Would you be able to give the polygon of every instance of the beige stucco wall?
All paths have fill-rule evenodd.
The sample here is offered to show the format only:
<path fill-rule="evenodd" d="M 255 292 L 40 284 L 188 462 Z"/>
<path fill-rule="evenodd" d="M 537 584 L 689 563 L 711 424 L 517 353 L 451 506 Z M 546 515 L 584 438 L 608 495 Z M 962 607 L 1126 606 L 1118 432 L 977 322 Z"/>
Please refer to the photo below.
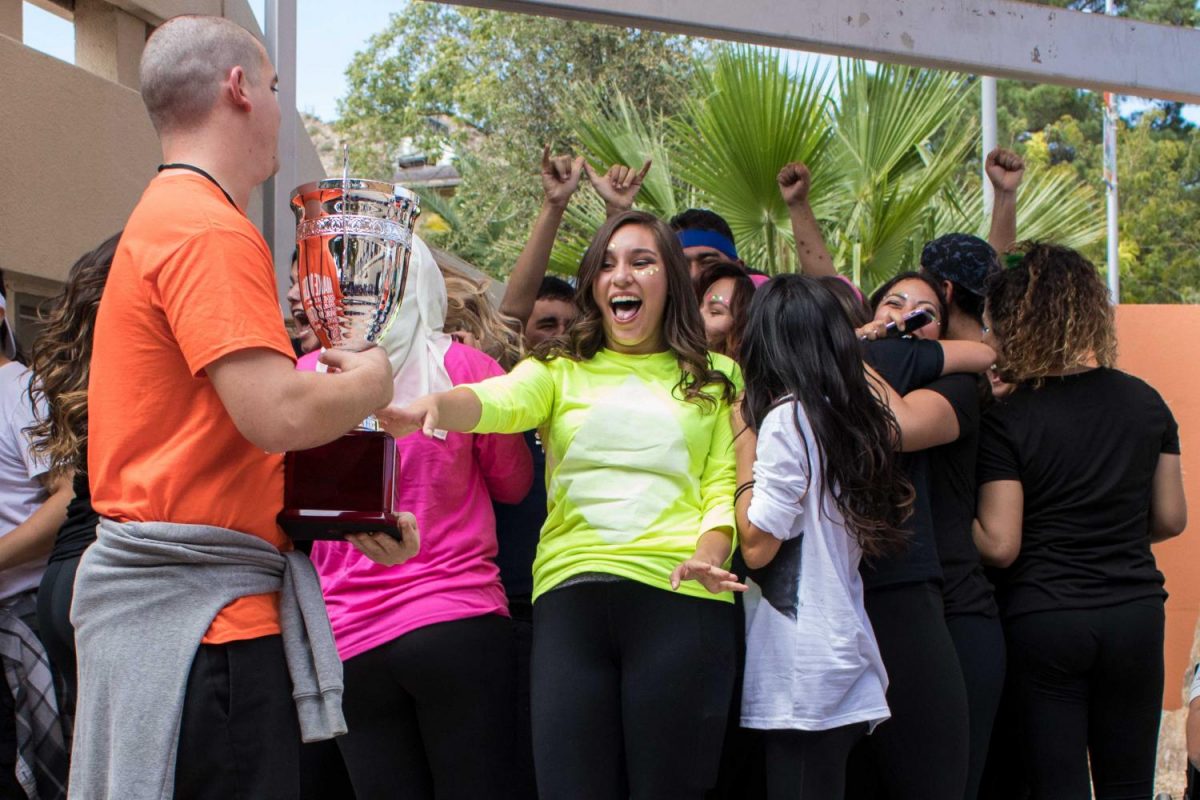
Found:
<path fill-rule="evenodd" d="M 80 2 L 77 19 L 77 45 L 77 67 L 29 48 L 13 37 L 0 34 L 0 174 L 7 185 L 0 202 L 0 267 L 4 272 L 10 308 L 15 293 L 46 296 L 54 292 L 75 260 L 121 227 L 161 159 L 157 140 L 128 70 L 141 51 L 136 24 L 151 26 L 179 13 L 223 13 L 262 37 L 251 11 L 244 0 L 147 0 L 115 3 L 106 15 L 103 0 Z M 296 111 L 283 117 L 298 130 L 297 174 L 310 180 L 325 176 L 320 161 Z M 261 192 L 256 190 L 247 213 L 261 227 L 262 211 Z"/>

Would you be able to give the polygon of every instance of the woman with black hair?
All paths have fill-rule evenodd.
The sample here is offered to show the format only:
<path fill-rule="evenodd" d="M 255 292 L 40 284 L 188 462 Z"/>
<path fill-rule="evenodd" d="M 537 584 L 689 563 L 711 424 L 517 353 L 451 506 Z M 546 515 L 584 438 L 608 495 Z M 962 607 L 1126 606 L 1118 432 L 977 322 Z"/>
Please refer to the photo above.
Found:
<path fill-rule="evenodd" d="M 940 341 L 940 324 L 946 312 L 938 284 L 916 273 L 901 273 L 872 294 L 875 320 L 858 331 L 866 339 L 865 359 L 887 384 L 884 388 L 900 429 L 901 469 L 916 490 L 912 517 L 904 523 L 910 539 L 905 550 L 863 563 L 865 602 L 890 680 L 888 699 L 892 717 L 852 755 L 848 796 L 855 798 L 889 797 L 895 800 L 962 800 L 966 793 L 969 765 L 968 695 L 958 656 L 945 618 L 943 595 L 944 573 L 940 563 L 934 514 L 930 449 L 955 441 L 961 435 L 956 407 L 974 402 L 974 380 L 952 373 L 984 371 L 995 359 L 994 351 L 980 342 Z M 905 316 L 923 308 L 935 319 L 904 338 L 883 338 L 885 323 L 894 321 L 903 330 Z"/>
<path fill-rule="evenodd" d="M 997 342 L 1001 378 L 1018 386 L 984 416 L 978 463 L 979 493 L 975 541 L 986 563 L 1008 568 L 1001 607 L 1030 783 L 1036 800 L 1107 800 L 1152 796 L 1163 686 L 1164 584 L 1150 545 L 1180 534 L 1186 524 L 1178 429 L 1170 410 L 1152 386 L 1115 369 L 1116 339 L 1111 299 L 1093 264 L 1065 246 L 1025 244 L 1019 259 L 995 277 L 988 290 L 985 320 Z"/>
<path fill-rule="evenodd" d="M 910 512 L 913 488 L 898 472 L 893 442 L 900 434 L 891 412 L 877 399 L 865 373 L 858 341 L 838 299 L 815 279 L 786 274 L 760 288 L 752 304 L 740 355 L 747 386 L 740 409 L 746 425 L 737 438 L 739 491 L 736 500 L 740 549 L 751 570 L 746 597 L 747 654 L 741 725 L 764 730 L 768 797 L 836 800 L 844 796 L 847 757 L 854 743 L 888 716 L 885 668 L 863 605 L 863 583 L 858 571 L 859 559 L 897 550 L 906 538 L 900 527 Z"/>
<path fill-rule="evenodd" d="M 378 414 L 386 429 L 400 435 L 415 429 L 509 433 L 538 427 L 546 454 L 548 511 L 534 566 L 533 733 L 538 790 L 542 799 L 646 797 L 701 798 L 715 780 L 734 677 L 735 626 L 732 592 L 745 589 L 727 569 L 733 537 L 734 459 L 730 410 L 740 373 L 731 360 L 708 351 L 685 259 L 675 235 L 657 218 L 637 211 L 612 216 L 596 233 L 581 262 L 576 300 L 579 313 L 564 339 L 548 340 L 508 375 L 421 398 L 405 408 L 392 407 Z"/>

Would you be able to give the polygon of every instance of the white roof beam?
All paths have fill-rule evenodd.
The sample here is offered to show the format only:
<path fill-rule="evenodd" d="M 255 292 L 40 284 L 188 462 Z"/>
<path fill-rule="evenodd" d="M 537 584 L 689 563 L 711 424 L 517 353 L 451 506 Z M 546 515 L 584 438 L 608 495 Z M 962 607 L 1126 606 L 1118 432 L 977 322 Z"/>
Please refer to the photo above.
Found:
<path fill-rule="evenodd" d="M 1054 83 L 1131 95 L 1200 103 L 1200 31 L 1006 0 L 844 0 L 819 2 L 788 0 L 450 0 L 459 4 L 698 36 L 1045 83 Z"/>

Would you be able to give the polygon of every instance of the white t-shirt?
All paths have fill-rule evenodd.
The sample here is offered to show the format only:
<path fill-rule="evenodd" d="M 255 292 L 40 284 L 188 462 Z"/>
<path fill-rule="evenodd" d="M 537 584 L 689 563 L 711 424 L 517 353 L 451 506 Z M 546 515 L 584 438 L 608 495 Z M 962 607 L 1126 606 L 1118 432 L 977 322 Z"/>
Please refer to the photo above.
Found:
<path fill-rule="evenodd" d="M 28 394 L 31 373 L 21 363 L 11 362 L 0 366 L 0 537 L 4 536 L 28 518 L 49 496 L 38 478 L 48 471 L 46 465 L 31 452 L 31 441 L 25 429 L 35 422 Z M 0 601 L 38 586 L 46 565 L 46 559 L 0 570 Z"/>
<path fill-rule="evenodd" d="M 824 484 L 819 451 L 802 405 L 788 403 L 770 410 L 760 427 L 754 473 L 755 482 L 748 517 L 755 526 L 784 541 L 773 561 L 746 581 L 750 589 L 745 593 L 746 661 L 741 717 L 742 726 L 758 729 L 824 730 L 864 722 L 874 725 L 890 716 L 886 701 L 887 676 L 863 602 L 863 587 L 858 568 L 861 552 Z M 798 413 L 803 439 L 794 422 L 793 408 Z"/>

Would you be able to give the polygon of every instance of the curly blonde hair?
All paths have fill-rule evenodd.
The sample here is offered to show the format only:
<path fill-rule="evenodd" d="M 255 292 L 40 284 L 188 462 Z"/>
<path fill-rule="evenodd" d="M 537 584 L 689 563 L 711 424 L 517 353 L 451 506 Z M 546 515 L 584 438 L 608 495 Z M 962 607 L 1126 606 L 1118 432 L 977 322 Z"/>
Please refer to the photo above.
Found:
<path fill-rule="evenodd" d="M 507 372 L 525 355 L 518 320 L 500 313 L 488 293 L 488 283 L 476 281 L 451 268 L 438 264 L 446 285 L 448 304 L 443 330 L 448 333 L 462 331 L 470 334 L 478 341 L 480 349 L 498 362 Z"/>
<path fill-rule="evenodd" d="M 29 392 L 37 421 L 29 429 L 33 452 L 49 461 L 52 475 L 60 475 L 70 469 L 86 470 L 83 458 L 87 439 L 87 391 L 95 321 L 98 308 L 121 233 L 117 233 L 78 260 L 71 268 L 68 279 L 49 314 L 43 319 L 44 329 L 33 344 L 30 368 L 34 375 Z"/>
<path fill-rule="evenodd" d="M 1011 264 L 992 278 L 987 294 L 986 309 L 998 346 L 1000 376 L 1009 383 L 1029 382 L 1038 386 L 1048 377 L 1097 364 L 1111 368 L 1116 362 L 1117 348 L 1114 313 L 1107 288 L 1094 265 L 1075 250 L 1047 243 L 1023 242 L 1006 257 Z"/>

